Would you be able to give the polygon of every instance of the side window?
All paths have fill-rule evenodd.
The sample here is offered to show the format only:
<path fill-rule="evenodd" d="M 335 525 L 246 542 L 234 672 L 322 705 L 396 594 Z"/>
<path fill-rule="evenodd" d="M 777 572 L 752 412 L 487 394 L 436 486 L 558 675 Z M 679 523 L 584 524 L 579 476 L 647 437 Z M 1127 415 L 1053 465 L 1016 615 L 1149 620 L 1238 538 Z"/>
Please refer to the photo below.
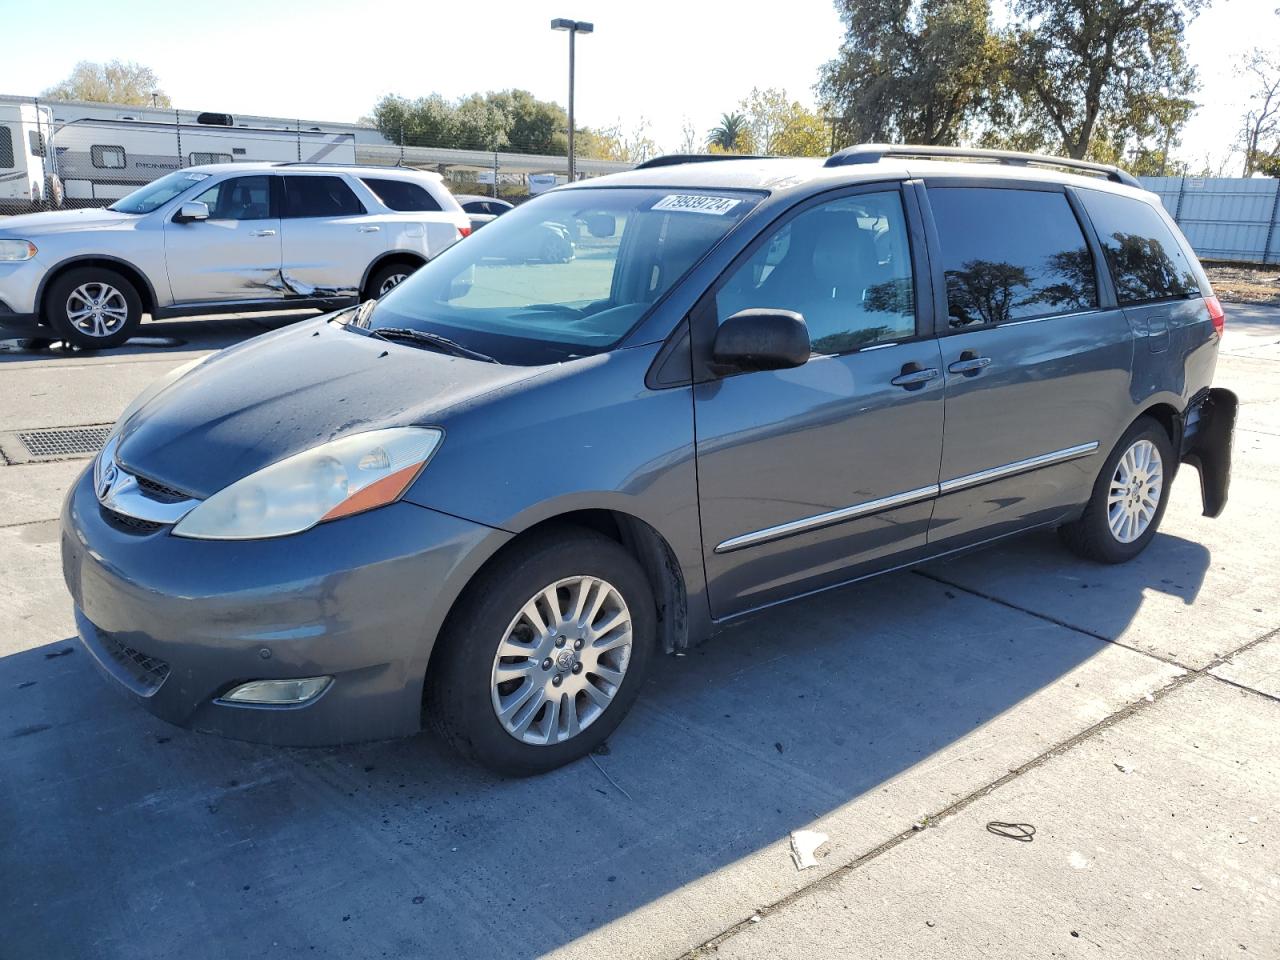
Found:
<path fill-rule="evenodd" d="M 337 217 L 365 214 L 365 208 L 350 188 L 340 176 L 285 176 L 285 203 L 283 216 L 291 218 L 326 217 Z"/>
<path fill-rule="evenodd" d="M 220 163 L 228 163 L 233 161 L 232 155 L 228 153 L 200 152 L 194 152 L 189 155 L 189 164 L 193 166 Z"/>
<path fill-rule="evenodd" d="M 45 154 L 43 139 L 40 134 L 34 130 L 30 130 L 28 133 L 29 146 L 31 155 L 35 157 L 43 158 Z"/>
<path fill-rule="evenodd" d="M 401 180 L 373 178 L 361 178 L 363 182 L 385 206 L 394 211 L 412 211 L 437 212 L 442 209 L 440 205 L 424 187 L 419 184 Z"/>
<path fill-rule="evenodd" d="M 123 147 L 111 145 L 92 145 L 90 149 L 92 166 L 101 169 L 123 169 L 127 166 L 126 153 Z"/>
<path fill-rule="evenodd" d="M 958 328 L 1092 309 L 1097 306 L 1095 267 L 1083 233 L 1065 193 L 1014 189 L 954 187 L 928 188 L 928 197 L 940 240 L 948 303 L 948 326 Z"/>
<path fill-rule="evenodd" d="M 12 134 L 10 129 L 6 126 L 0 126 L 0 168 L 5 168 L 12 169 L 15 165 L 15 161 Z"/>
<path fill-rule="evenodd" d="M 208 204 L 211 220 L 260 220 L 271 218 L 270 191 L 270 175 L 258 175 L 231 178 L 221 181 L 192 199 Z"/>
<path fill-rule="evenodd" d="M 797 215 L 775 231 L 750 258 L 736 266 L 715 297 L 719 323 L 741 309 L 776 308 L 799 312 L 806 320 L 815 354 L 837 354 L 878 343 L 891 342 L 915 336 L 915 307 L 909 241 L 900 194 L 896 190 L 855 195 L 815 206 Z"/>
<path fill-rule="evenodd" d="M 1161 299 L 1186 297 L 1199 293 L 1199 286 L 1192 266 L 1188 261 L 1183 249 L 1164 220 L 1152 206 L 1142 200 L 1088 189 L 1078 192 L 1101 243 L 1116 287 L 1118 303 L 1128 305 Z"/>

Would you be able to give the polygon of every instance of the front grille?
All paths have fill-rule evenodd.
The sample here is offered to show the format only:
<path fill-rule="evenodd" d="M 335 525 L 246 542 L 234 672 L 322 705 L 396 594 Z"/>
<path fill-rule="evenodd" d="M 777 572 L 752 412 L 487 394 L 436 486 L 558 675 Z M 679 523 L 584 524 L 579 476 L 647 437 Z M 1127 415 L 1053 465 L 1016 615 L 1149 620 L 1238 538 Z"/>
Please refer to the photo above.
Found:
<path fill-rule="evenodd" d="M 121 668 L 140 686 L 148 691 L 153 691 L 161 685 L 169 674 L 170 668 L 167 662 L 150 656 L 126 644 L 109 633 L 102 632 L 98 635 L 104 649 Z"/>
<path fill-rule="evenodd" d="M 116 529 L 131 533 L 151 533 L 161 530 L 166 525 L 129 516 L 119 513 L 100 504 L 100 510 L 105 520 Z"/>
<path fill-rule="evenodd" d="M 32 458 L 65 458 L 92 455 L 99 451 L 110 433 L 111 426 L 70 428 L 18 432 L 18 438 Z"/>
<path fill-rule="evenodd" d="M 151 499 L 172 503 L 185 501 L 191 499 L 188 495 L 181 491 L 140 475 L 135 475 L 135 479 L 140 489 Z"/>

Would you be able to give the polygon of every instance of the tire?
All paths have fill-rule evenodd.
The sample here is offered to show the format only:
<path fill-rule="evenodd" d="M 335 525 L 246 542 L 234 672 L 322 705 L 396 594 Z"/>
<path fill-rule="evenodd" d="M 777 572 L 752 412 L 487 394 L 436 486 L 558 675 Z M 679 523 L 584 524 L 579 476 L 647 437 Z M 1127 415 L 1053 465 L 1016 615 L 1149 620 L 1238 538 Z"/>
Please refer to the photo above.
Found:
<path fill-rule="evenodd" d="M 379 299 L 418 269 L 418 266 L 402 262 L 395 262 L 381 267 L 374 271 L 368 282 L 363 299 Z"/>
<path fill-rule="evenodd" d="M 46 321 L 61 340 L 75 347 L 91 350 L 112 348 L 125 343 L 136 331 L 141 322 L 143 307 L 141 298 L 133 284 L 118 272 L 105 268 L 93 266 L 73 269 L 63 274 L 51 283 L 45 297 L 44 309 Z"/>
<path fill-rule="evenodd" d="M 442 630 L 427 676 L 425 704 L 430 725 L 462 756 L 505 775 L 526 776 L 549 771 L 590 753 L 617 728 L 639 693 L 656 646 L 657 621 L 652 587 L 638 562 L 618 543 L 583 527 L 563 526 L 516 541 L 469 585 Z M 532 606 L 545 627 L 550 621 L 547 592 L 551 586 L 565 615 L 558 630 L 536 631 L 525 610 Z M 587 590 L 583 609 L 597 612 L 573 617 L 579 591 Z M 599 636 L 579 628 L 584 622 L 607 630 Z M 629 648 L 623 643 L 629 617 Z M 499 648 L 513 654 L 499 661 Z M 508 711 L 509 721 L 499 719 L 500 709 Z M 497 674 L 501 668 L 510 676 L 504 680 Z"/>
<path fill-rule="evenodd" d="M 1127 430 L 1108 457 L 1094 485 L 1090 499 L 1080 518 L 1059 528 L 1061 538 L 1068 548 L 1082 557 L 1103 563 L 1115 564 L 1128 561 L 1141 553 L 1155 536 L 1167 504 L 1176 463 L 1169 436 L 1163 426 L 1148 417 L 1142 417 Z M 1157 467 L 1159 475 L 1159 490 L 1153 494 L 1153 471 Z M 1123 499 L 1111 505 L 1113 485 Z"/>

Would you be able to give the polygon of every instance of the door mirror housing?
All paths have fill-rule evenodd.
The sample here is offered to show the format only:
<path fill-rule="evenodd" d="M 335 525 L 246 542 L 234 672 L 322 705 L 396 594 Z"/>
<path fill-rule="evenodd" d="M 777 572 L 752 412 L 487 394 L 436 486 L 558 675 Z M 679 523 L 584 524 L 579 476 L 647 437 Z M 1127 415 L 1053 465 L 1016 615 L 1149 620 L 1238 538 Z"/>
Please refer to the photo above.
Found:
<path fill-rule="evenodd" d="M 745 309 L 734 314 L 721 323 L 713 343 L 713 361 L 724 371 L 758 371 L 794 368 L 805 364 L 813 351 L 804 317 L 796 312 L 778 309 Z"/>
<path fill-rule="evenodd" d="M 200 201 L 188 201 L 182 203 L 177 214 L 173 218 L 175 223 L 187 223 L 208 220 L 210 216 L 209 206 L 205 203 Z"/>

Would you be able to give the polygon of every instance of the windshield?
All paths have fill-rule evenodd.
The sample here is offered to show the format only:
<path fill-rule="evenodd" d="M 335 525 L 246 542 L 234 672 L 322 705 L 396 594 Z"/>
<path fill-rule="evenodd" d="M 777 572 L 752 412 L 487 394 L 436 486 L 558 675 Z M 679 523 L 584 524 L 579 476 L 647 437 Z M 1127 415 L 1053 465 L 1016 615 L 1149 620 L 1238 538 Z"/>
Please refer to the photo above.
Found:
<path fill-rule="evenodd" d="M 152 212 L 211 175 L 207 173 L 190 171 L 176 171 L 149 183 L 112 204 L 106 209 L 132 214 L 146 214 Z"/>
<path fill-rule="evenodd" d="M 507 364 L 526 365 L 553 363 L 608 350 L 632 329 L 652 305 L 745 216 L 760 198 L 758 193 L 637 188 L 590 188 L 552 192 L 518 207 L 447 250 L 385 296 L 367 318 L 370 328 L 407 328 L 437 334 Z"/>

